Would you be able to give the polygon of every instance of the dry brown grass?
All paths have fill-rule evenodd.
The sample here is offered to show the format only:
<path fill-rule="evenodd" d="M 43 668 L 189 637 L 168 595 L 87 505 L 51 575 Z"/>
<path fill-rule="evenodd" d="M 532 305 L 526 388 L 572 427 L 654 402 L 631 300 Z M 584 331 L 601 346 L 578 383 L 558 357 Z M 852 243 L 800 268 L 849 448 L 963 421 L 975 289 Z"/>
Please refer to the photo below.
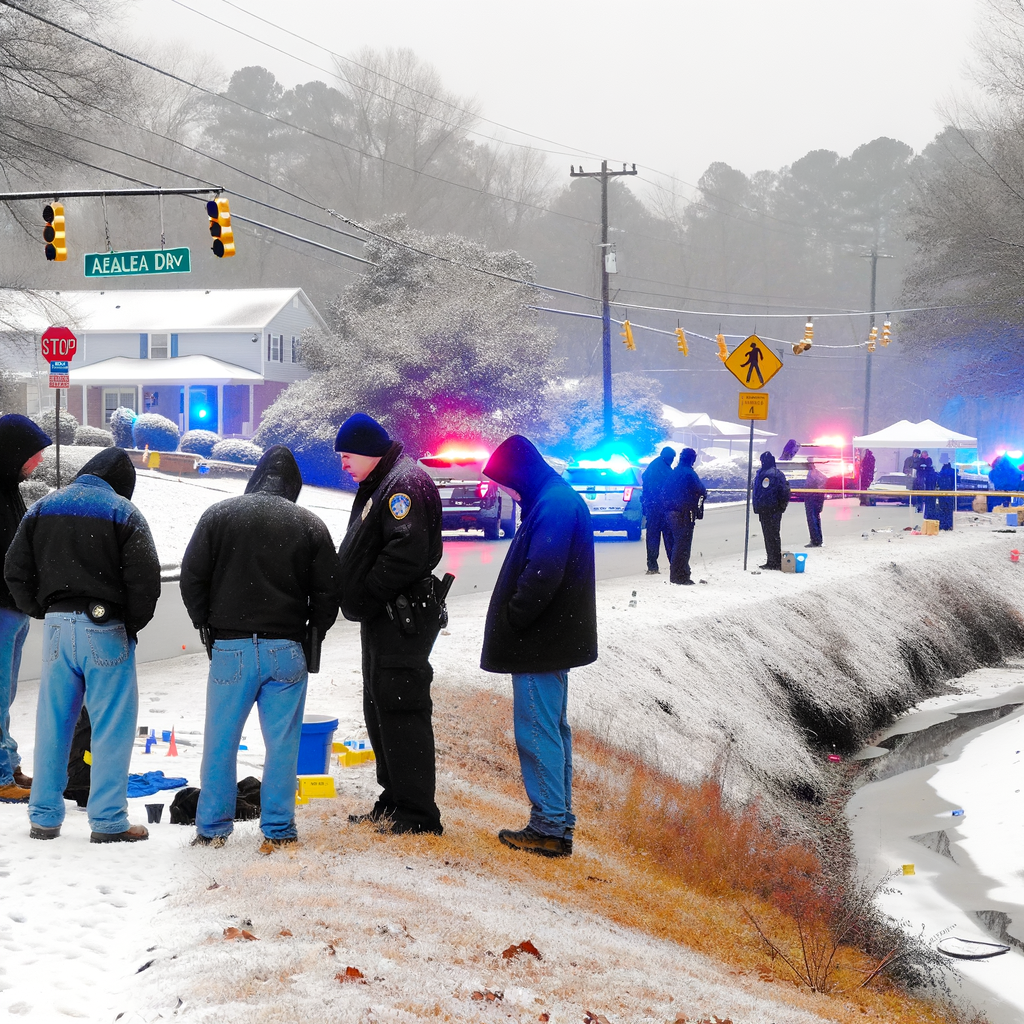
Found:
<path fill-rule="evenodd" d="M 435 716 L 440 774 L 438 800 L 446 820 L 445 836 L 416 838 L 416 844 L 448 863 L 500 875 L 517 886 L 660 938 L 683 944 L 729 965 L 734 973 L 755 982 L 774 982 L 785 1001 L 842 1022 L 874 1015 L 892 1023 L 925 1024 L 947 1020 L 940 1009 L 880 981 L 873 989 L 858 989 L 875 960 L 847 946 L 837 951 L 834 995 L 828 996 L 796 987 L 791 971 L 780 961 L 770 961 L 745 911 L 748 907 L 777 942 L 797 951 L 797 921 L 822 920 L 833 911 L 835 898 L 812 851 L 781 839 L 777 828 L 762 819 L 755 807 L 736 813 L 723 806 L 719 787 L 711 780 L 698 787 L 686 786 L 583 733 L 574 737 L 574 810 L 579 819 L 574 856 L 566 861 L 519 855 L 495 842 L 497 828 L 522 825 L 528 809 L 522 789 L 513 738 L 511 702 L 492 693 L 448 692 L 437 697 Z"/>

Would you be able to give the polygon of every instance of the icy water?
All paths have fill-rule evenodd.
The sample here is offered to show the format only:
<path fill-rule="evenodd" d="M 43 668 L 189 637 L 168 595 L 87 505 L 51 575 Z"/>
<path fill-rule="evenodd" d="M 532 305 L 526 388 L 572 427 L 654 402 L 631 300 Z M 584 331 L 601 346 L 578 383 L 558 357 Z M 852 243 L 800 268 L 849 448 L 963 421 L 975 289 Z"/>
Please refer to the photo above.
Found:
<path fill-rule="evenodd" d="M 866 780 L 846 805 L 861 876 L 873 883 L 886 876 L 894 879 L 880 899 L 884 911 L 933 945 L 949 935 L 976 941 L 1001 941 L 1011 946 L 1010 952 L 986 961 L 958 963 L 960 993 L 987 1014 L 992 1024 L 1020 1024 L 1024 1019 L 1024 811 L 1022 755 L 1024 748 L 1024 665 L 980 670 L 956 682 L 962 693 L 932 699 L 911 710 L 857 757 L 868 762 Z M 912 874 L 903 874 L 903 865 L 912 865 Z"/>

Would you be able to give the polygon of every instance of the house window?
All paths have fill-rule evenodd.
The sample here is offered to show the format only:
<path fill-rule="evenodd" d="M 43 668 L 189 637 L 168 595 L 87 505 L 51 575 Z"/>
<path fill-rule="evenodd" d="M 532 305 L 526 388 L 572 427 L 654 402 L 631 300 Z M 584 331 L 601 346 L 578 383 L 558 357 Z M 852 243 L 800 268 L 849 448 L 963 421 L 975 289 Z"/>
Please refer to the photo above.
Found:
<path fill-rule="evenodd" d="M 267 359 L 272 362 L 278 362 L 282 361 L 281 344 L 282 346 L 283 336 L 270 334 L 268 337 L 268 344 Z"/>
<path fill-rule="evenodd" d="M 292 336 L 291 341 L 291 363 L 300 363 L 302 358 L 301 349 L 301 339 L 295 336 Z"/>
<path fill-rule="evenodd" d="M 167 359 L 169 356 L 169 334 L 152 334 L 150 344 L 150 359 Z"/>
<path fill-rule="evenodd" d="M 119 407 L 124 407 L 136 411 L 136 389 L 123 390 L 114 388 L 115 389 L 104 389 L 103 394 L 104 416 L 104 425 L 109 425 L 112 413 Z"/>

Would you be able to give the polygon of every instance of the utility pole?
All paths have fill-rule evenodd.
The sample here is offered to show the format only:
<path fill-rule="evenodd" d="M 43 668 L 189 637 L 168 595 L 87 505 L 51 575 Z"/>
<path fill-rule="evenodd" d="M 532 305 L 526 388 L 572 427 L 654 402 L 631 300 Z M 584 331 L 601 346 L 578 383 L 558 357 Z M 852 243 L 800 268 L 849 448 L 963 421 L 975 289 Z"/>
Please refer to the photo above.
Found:
<path fill-rule="evenodd" d="M 602 240 L 600 246 L 601 251 L 599 256 L 602 282 L 602 338 L 604 435 L 606 440 L 613 440 L 613 406 L 612 399 L 610 307 L 609 294 L 609 275 L 606 258 L 609 250 L 608 235 L 608 180 L 612 177 L 637 174 L 636 165 L 632 164 L 632 170 L 627 170 L 625 163 L 621 171 L 609 171 L 606 160 L 601 162 L 601 172 L 585 172 L 581 166 L 578 171 L 571 165 L 570 177 L 580 177 L 599 178 L 601 185 Z"/>
<path fill-rule="evenodd" d="M 876 298 L 877 266 L 879 258 L 895 258 L 891 255 L 879 253 L 877 247 L 873 247 L 870 253 L 860 254 L 862 258 L 871 259 L 870 298 L 869 304 L 870 316 L 869 330 L 876 326 L 875 320 Z M 866 351 L 865 391 L 862 434 L 869 434 L 869 419 L 872 369 L 871 350 Z"/>

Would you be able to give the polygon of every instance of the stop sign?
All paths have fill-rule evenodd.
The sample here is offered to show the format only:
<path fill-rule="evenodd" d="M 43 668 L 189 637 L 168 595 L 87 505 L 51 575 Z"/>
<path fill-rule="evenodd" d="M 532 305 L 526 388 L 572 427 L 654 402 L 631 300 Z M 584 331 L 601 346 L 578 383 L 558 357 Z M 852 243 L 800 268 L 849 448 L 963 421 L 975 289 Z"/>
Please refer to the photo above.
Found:
<path fill-rule="evenodd" d="M 66 361 L 71 359 L 77 351 L 77 341 L 76 337 L 69 328 L 62 326 L 50 326 L 43 332 L 41 340 L 41 352 L 44 359 L 48 361 Z"/>

